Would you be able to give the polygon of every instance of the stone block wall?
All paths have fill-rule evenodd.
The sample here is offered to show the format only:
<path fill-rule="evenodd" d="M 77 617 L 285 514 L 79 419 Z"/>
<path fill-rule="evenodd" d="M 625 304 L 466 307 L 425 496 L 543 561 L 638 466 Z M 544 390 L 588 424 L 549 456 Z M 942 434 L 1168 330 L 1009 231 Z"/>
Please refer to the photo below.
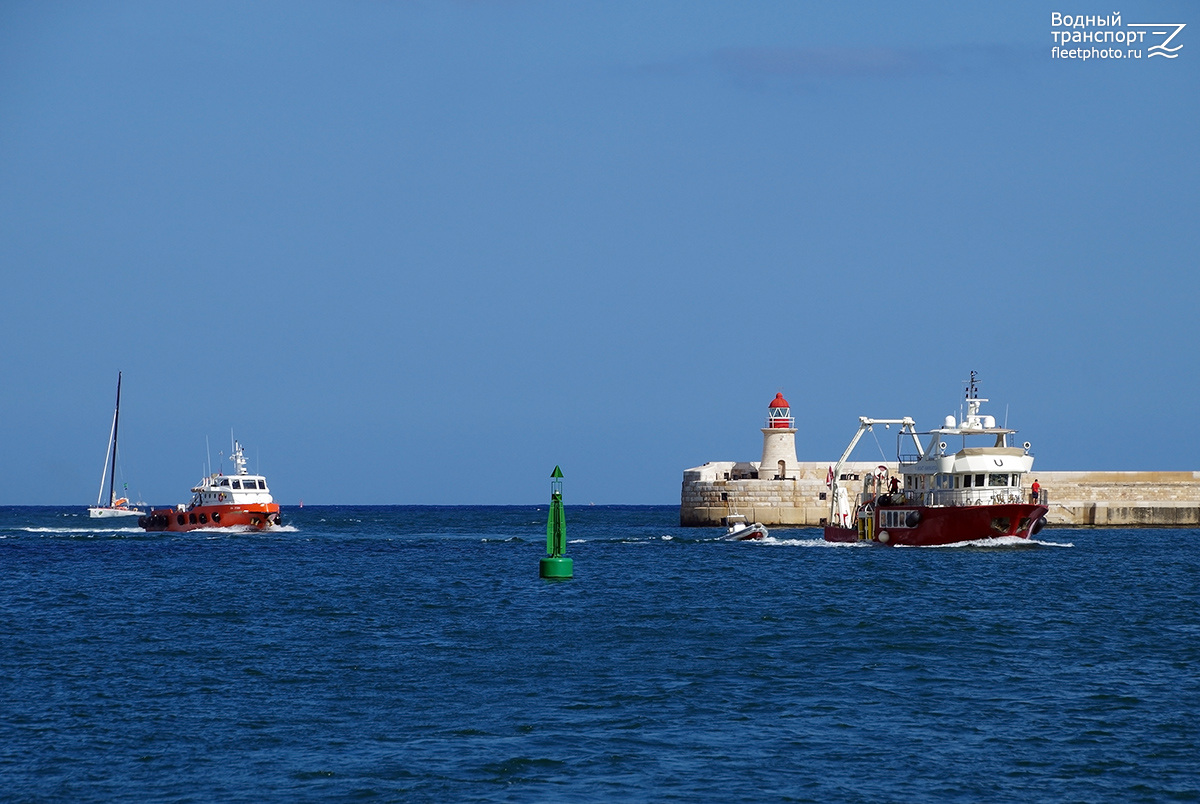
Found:
<path fill-rule="evenodd" d="M 1050 526 L 1200 527 L 1200 472 L 1034 472 L 1029 481 L 1037 477 L 1048 499 Z M 829 463 L 798 462 L 795 480 L 757 480 L 744 478 L 757 464 L 714 462 L 685 471 L 681 494 L 680 521 L 683 526 L 719 526 L 727 514 L 737 513 L 768 526 L 819 527 L 830 512 L 826 481 Z M 861 477 L 881 464 L 870 462 L 847 463 L 842 470 L 842 476 Z M 862 486 L 854 479 L 844 481 L 851 492 L 856 495 Z M 882 464 L 895 471 L 895 463 Z"/>
<path fill-rule="evenodd" d="M 1075 472 L 1053 471 L 1032 473 L 1046 491 L 1049 512 L 1047 518 L 1050 525 L 1081 526 L 1099 526 L 1197 527 L 1200 523 L 1200 472 Z"/>

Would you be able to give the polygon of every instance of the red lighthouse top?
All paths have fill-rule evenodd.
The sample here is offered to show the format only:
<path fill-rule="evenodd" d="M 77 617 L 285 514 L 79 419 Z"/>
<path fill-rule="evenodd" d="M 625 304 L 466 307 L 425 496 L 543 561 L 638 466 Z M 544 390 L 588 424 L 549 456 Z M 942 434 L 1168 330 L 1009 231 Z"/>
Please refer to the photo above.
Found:
<path fill-rule="evenodd" d="M 789 403 L 784 398 L 781 393 L 777 393 L 775 398 L 769 403 L 768 410 L 769 414 L 768 419 L 768 428 L 787 429 L 792 428 L 794 420 L 791 416 Z"/>

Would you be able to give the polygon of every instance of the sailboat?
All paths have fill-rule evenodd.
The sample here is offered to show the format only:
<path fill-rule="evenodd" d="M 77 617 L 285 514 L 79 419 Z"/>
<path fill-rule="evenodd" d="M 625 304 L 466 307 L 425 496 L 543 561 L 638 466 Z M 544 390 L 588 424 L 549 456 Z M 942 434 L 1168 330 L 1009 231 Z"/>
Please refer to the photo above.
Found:
<path fill-rule="evenodd" d="M 143 511 L 129 506 L 127 497 L 117 498 L 115 491 L 115 483 L 121 378 L 121 372 L 118 372 L 118 378 L 116 402 L 108 449 L 105 456 L 105 462 L 96 505 L 88 508 L 90 518 L 99 518 L 135 516 L 142 515 Z M 102 505 L 106 477 L 109 481 L 108 500 L 107 505 Z"/>

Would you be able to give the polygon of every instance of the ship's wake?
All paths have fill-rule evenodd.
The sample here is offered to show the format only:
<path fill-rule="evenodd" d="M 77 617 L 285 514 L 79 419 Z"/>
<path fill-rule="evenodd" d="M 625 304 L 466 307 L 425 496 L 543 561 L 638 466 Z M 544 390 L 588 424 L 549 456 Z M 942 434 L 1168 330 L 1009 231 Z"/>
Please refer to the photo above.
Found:
<path fill-rule="evenodd" d="M 63 535 L 82 534 L 95 535 L 100 534 L 141 533 L 145 532 L 139 527 L 103 527 L 81 528 L 45 527 L 18 527 L 10 529 L 13 531 L 36 534 L 48 534 Z"/>
<path fill-rule="evenodd" d="M 1074 547 L 1073 543 L 1062 543 L 1045 541 L 1031 538 L 1024 538 L 1013 536 L 1005 536 L 1003 537 L 991 538 L 959 542 L 943 545 L 931 545 L 927 547 L 936 548 L 977 548 L 994 549 L 1048 547 L 1064 547 L 1069 548 Z M 909 547 L 906 545 L 895 545 L 899 547 Z"/>
<path fill-rule="evenodd" d="M 1040 547 L 1057 548 L 1074 548 L 1073 543 L 1064 543 L 1008 536 L 1004 537 L 974 540 L 942 545 L 917 546 L 913 545 L 892 545 L 897 548 L 916 548 L 920 549 L 945 548 L 1015 549 Z M 800 538 L 782 538 L 768 535 L 765 539 L 753 540 L 746 543 L 795 547 L 848 548 L 875 548 L 886 546 L 868 541 L 842 542 L 830 542 L 820 537 Z"/>

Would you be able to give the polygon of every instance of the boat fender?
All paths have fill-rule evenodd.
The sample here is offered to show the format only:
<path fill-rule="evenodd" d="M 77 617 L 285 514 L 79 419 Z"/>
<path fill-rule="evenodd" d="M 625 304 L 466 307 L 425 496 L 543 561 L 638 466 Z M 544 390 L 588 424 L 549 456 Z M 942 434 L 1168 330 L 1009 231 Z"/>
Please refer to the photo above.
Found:
<path fill-rule="evenodd" d="M 147 521 L 147 517 L 143 516 L 139 516 L 138 520 L 138 526 L 144 528 L 146 527 Z"/>
<path fill-rule="evenodd" d="M 1030 532 L 1030 536 L 1035 535 L 1041 531 L 1045 527 L 1047 523 L 1046 517 L 1044 516 L 1038 519 L 1033 525 Z"/>
<path fill-rule="evenodd" d="M 909 511 L 905 519 L 905 523 L 907 527 L 912 528 L 916 527 L 919 524 L 921 517 L 920 511 Z"/>
<path fill-rule="evenodd" d="M 877 538 L 879 542 L 885 544 L 889 542 L 890 538 L 890 534 L 886 530 L 878 531 Z"/>

